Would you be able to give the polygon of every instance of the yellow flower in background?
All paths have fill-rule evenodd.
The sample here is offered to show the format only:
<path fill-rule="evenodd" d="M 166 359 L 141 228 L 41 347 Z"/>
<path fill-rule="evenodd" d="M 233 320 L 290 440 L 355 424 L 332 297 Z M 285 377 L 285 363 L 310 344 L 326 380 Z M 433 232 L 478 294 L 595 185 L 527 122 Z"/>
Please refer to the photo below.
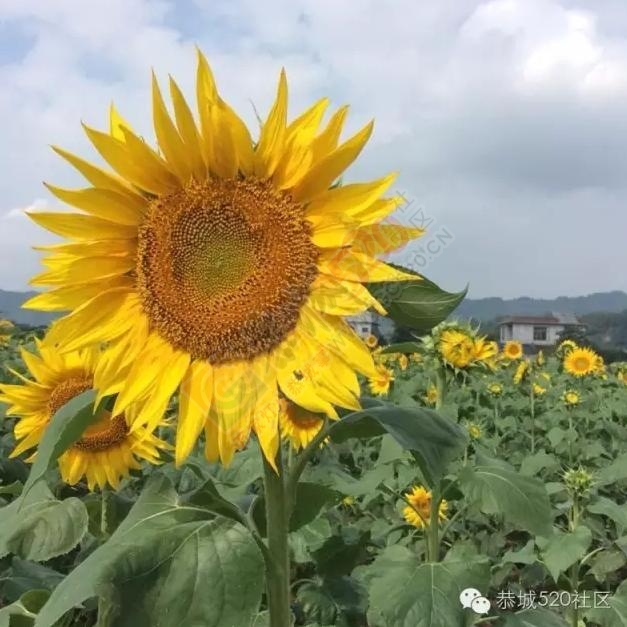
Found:
<path fill-rule="evenodd" d="M 518 385 L 523 381 L 529 370 L 529 362 L 526 360 L 522 360 L 518 365 L 514 374 L 513 378 L 513 382 Z"/>
<path fill-rule="evenodd" d="M 547 381 L 550 381 L 551 379 L 551 375 L 547 372 L 544 371 L 539 373 L 539 376 L 543 378 Z"/>
<path fill-rule="evenodd" d="M 472 440 L 476 440 L 482 437 L 482 430 L 480 426 L 475 423 L 470 423 L 468 426 L 468 432 L 469 436 Z"/>
<path fill-rule="evenodd" d="M 568 352 L 574 349 L 578 349 L 578 345 L 573 340 L 568 339 L 561 341 L 556 350 L 557 355 L 564 355 Z"/>
<path fill-rule="evenodd" d="M 619 370 L 617 374 L 617 376 L 618 380 L 625 384 L 627 384 L 627 370 Z"/>
<path fill-rule="evenodd" d="M 503 356 L 510 360 L 517 360 L 523 356 L 523 347 L 521 342 L 512 340 L 506 342 L 503 348 Z"/>
<path fill-rule="evenodd" d="M 428 388 L 424 397 L 425 402 L 430 405 L 434 405 L 437 403 L 439 396 L 438 391 L 436 386 L 432 384 Z"/>
<path fill-rule="evenodd" d="M 438 349 L 444 361 L 456 368 L 466 368 L 475 358 L 475 345 L 473 339 L 463 332 L 456 329 L 446 329 L 440 335 Z"/>
<path fill-rule="evenodd" d="M 429 526 L 430 522 L 430 513 L 432 496 L 431 492 L 420 486 L 413 486 L 413 490 L 405 495 L 405 499 L 408 504 L 403 510 L 404 519 L 410 524 L 418 528 L 424 528 Z M 439 521 L 444 521 L 447 517 L 448 504 L 446 500 L 442 500 L 438 509 L 438 517 Z"/>
<path fill-rule="evenodd" d="M 545 394 L 546 392 L 546 388 L 545 388 L 540 385 L 536 383 L 534 383 L 532 387 L 534 396 L 541 396 Z"/>
<path fill-rule="evenodd" d="M 581 377 L 598 372 L 600 356 L 595 353 L 592 349 L 578 347 L 568 351 L 564 358 L 563 363 L 564 370 L 568 373 L 577 377 Z"/>
<path fill-rule="evenodd" d="M 33 380 L 23 379 L 23 385 L 0 385 L 0 401 L 9 404 L 7 415 L 20 417 L 13 430 L 17 444 L 10 457 L 15 457 L 35 447 L 39 444 L 52 417 L 58 410 L 75 397 L 92 388 L 94 375 L 100 357 L 98 349 L 87 349 L 63 354 L 38 343 L 39 355 L 21 349 L 22 359 L 33 376 Z M 135 417 L 136 408 L 130 405 L 124 414 L 113 414 L 104 410 L 95 422 L 89 426 L 78 441 L 62 454 L 58 461 L 61 475 L 65 483 L 76 484 L 85 476 L 90 491 L 97 487 L 103 488 L 108 484 L 117 489 L 122 478 L 128 476 L 130 469 L 140 469 L 140 460 L 146 460 L 153 464 L 159 463 L 159 451 L 168 448 L 167 444 L 153 435 L 152 431 L 139 425 L 131 426 Z"/>
<path fill-rule="evenodd" d="M 605 373 L 606 369 L 605 363 L 603 357 L 597 354 L 594 367 L 594 372 L 597 374 L 601 374 L 601 375 Z"/>
<path fill-rule="evenodd" d="M 419 353 L 412 353 L 410 356 L 410 360 L 415 363 L 419 363 L 422 362 L 422 355 Z"/>
<path fill-rule="evenodd" d="M 498 354 L 498 344 L 493 341 L 489 341 L 484 338 L 476 338 L 474 341 L 474 356 L 473 354 L 474 361 L 480 361 L 485 363 L 492 367 L 495 365 L 495 358 Z"/>
<path fill-rule="evenodd" d="M 11 336 L 10 332 L 14 329 L 13 323 L 8 320 L 4 319 L 0 319 L 0 346 L 8 344 L 9 340 L 10 340 Z"/>
<path fill-rule="evenodd" d="M 276 99 L 255 140 L 232 108 L 222 99 L 206 59 L 199 53 L 197 76 L 198 114 L 195 118 L 176 83 L 169 80 L 175 118 L 170 115 L 155 77 L 152 85 L 153 119 L 159 149 L 152 149 L 112 107 L 107 133 L 85 126 L 86 135 L 112 170 L 104 170 L 60 148 L 54 149 L 86 178 L 90 186 L 75 191 L 49 186 L 50 192 L 84 213 L 31 212 L 32 220 L 69 241 L 46 247 L 45 270 L 30 283 L 52 289 L 29 300 L 28 308 L 72 312 L 54 323 L 48 340 L 72 350 L 106 342 L 109 368 L 97 373 L 95 384 L 103 395 L 118 393 L 113 414 L 122 414 L 132 403 L 141 402 L 136 421 L 150 426 L 167 407 L 171 397 L 180 389 L 176 445 L 176 464 L 184 462 L 204 429 L 207 459 L 228 464 L 247 433 L 254 429 L 267 459 L 273 464 L 278 448 L 279 393 L 308 410 L 337 419 L 336 407 L 359 409 L 357 372 L 369 377 L 377 376 L 371 352 L 343 318 L 372 309 L 384 315 L 384 309 L 365 287 L 365 283 L 417 279 L 377 259 L 422 234 L 422 229 L 381 222 L 401 204 L 398 198 L 383 198 L 395 175 L 365 183 L 334 185 L 359 154 L 373 131 L 371 122 L 347 140 L 339 140 L 348 109 L 342 106 L 321 126 L 329 101 L 324 97 L 299 116 L 287 121 L 288 89 L 285 73 L 281 72 Z"/>
<path fill-rule="evenodd" d="M 562 397 L 563 403 L 568 407 L 573 407 L 579 404 L 581 399 L 579 393 L 574 390 L 568 390 L 563 393 Z"/>
<path fill-rule="evenodd" d="M 375 376 L 369 378 L 368 384 L 371 392 L 375 395 L 380 396 L 387 395 L 389 391 L 391 383 L 394 379 L 393 372 L 383 365 L 377 365 Z"/>
<path fill-rule="evenodd" d="M 304 409 L 285 399 L 280 399 L 279 418 L 282 438 L 290 442 L 291 446 L 297 451 L 307 446 L 315 437 L 324 425 L 324 415 L 315 414 Z"/>
<path fill-rule="evenodd" d="M 542 350 L 541 350 L 537 353 L 536 358 L 536 364 L 541 367 L 545 365 L 546 361 L 546 359 Z"/>
<path fill-rule="evenodd" d="M 503 391 L 503 387 L 501 384 L 497 383 L 492 383 L 487 386 L 487 390 L 489 394 L 495 397 L 501 396 Z"/>
<path fill-rule="evenodd" d="M 365 342 L 368 347 L 372 349 L 376 348 L 378 344 L 378 338 L 374 335 L 371 334 L 366 337 Z"/>
<path fill-rule="evenodd" d="M 401 370 L 404 371 L 407 369 L 409 361 L 407 355 L 403 354 L 401 354 L 398 359 L 398 363 Z"/>

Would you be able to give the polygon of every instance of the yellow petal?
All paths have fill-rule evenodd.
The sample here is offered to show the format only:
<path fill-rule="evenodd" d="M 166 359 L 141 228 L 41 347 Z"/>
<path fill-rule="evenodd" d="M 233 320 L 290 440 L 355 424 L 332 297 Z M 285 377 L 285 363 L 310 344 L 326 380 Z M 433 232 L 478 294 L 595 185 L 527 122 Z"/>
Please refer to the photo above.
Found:
<path fill-rule="evenodd" d="M 44 185 L 60 200 L 85 211 L 90 214 L 119 224 L 135 226 L 141 223 L 147 209 L 147 202 L 137 197 L 135 201 L 129 197 L 107 189 L 91 188 L 72 190 L 59 188 L 49 184 Z"/>
<path fill-rule="evenodd" d="M 278 417 L 279 407 L 278 391 L 272 356 L 264 356 L 257 359 L 253 367 L 254 375 L 260 382 L 253 417 L 253 426 L 261 448 L 269 464 L 277 471 L 276 458 L 280 441 Z"/>
<path fill-rule="evenodd" d="M 307 202 L 313 199 L 318 195 L 328 190 L 331 185 L 352 163 L 357 157 L 370 137 L 374 125 L 372 121 L 356 134 L 314 165 L 294 188 L 292 193 L 295 199 L 300 202 Z"/>
<path fill-rule="evenodd" d="M 201 146 L 201 138 L 191 111 L 180 89 L 172 77 L 170 77 L 170 92 L 174 107 L 176 123 L 188 155 L 192 171 L 196 180 L 200 182 L 206 180 L 207 176 L 207 167 L 202 155 Z"/>
<path fill-rule="evenodd" d="M 396 250 L 405 244 L 423 235 L 424 229 L 391 224 L 375 224 L 368 226 L 359 228 L 352 243 L 352 250 L 373 257 Z"/>
<path fill-rule="evenodd" d="M 307 216 L 343 216 L 347 215 L 351 217 L 357 215 L 382 196 L 396 178 L 396 173 L 392 173 L 380 179 L 366 183 L 358 183 L 345 185 L 326 191 L 314 199 L 307 207 Z"/>
<path fill-rule="evenodd" d="M 83 159 L 56 146 L 52 146 L 53 150 L 77 169 L 85 178 L 90 183 L 95 187 L 106 189 L 141 200 L 143 197 L 131 189 L 131 188 L 123 179 L 112 173 L 107 172 Z"/>
<path fill-rule="evenodd" d="M 343 316 L 356 315 L 364 312 L 370 308 L 374 309 L 382 315 L 386 315 L 386 310 L 361 283 L 341 281 L 327 275 L 321 275 L 317 277 L 312 286 L 309 298 L 307 303 L 318 311 L 332 315 Z"/>
<path fill-rule="evenodd" d="M 88 345 L 111 340 L 124 334 L 134 325 L 137 316 L 141 314 L 141 304 L 136 294 L 127 288 L 115 288 L 101 293 L 91 300 L 85 303 L 68 315 L 54 322 L 47 335 L 47 340 L 50 345 L 58 344 L 61 349 L 65 352 L 73 351 Z"/>
<path fill-rule="evenodd" d="M 87 258 L 79 258 L 67 264 L 62 268 L 38 274 L 29 281 L 32 286 L 56 285 L 66 285 L 98 280 L 125 274 L 135 268 L 135 260 L 129 257 L 89 257 Z"/>
<path fill-rule="evenodd" d="M 252 175 L 254 171 L 254 151 L 252 139 L 249 131 L 246 125 L 229 105 L 220 99 L 221 111 L 225 120 L 224 123 L 231 131 L 232 139 L 237 158 L 238 167 L 241 172 L 246 175 Z"/>
<path fill-rule="evenodd" d="M 109 119 L 110 127 L 109 132 L 111 136 L 120 141 L 125 142 L 125 137 L 122 128 L 125 127 L 131 130 L 131 126 L 121 115 L 112 102 L 110 106 L 109 115 Z"/>
<path fill-rule="evenodd" d="M 44 228 L 58 235 L 65 237 L 77 239 L 134 239 L 137 235 L 137 229 L 131 226 L 118 224 L 98 217 L 73 213 L 59 212 L 26 212 L 32 220 Z"/>
<path fill-rule="evenodd" d="M 95 297 L 102 292 L 106 291 L 115 287 L 124 287 L 131 288 L 134 282 L 132 278 L 128 277 L 115 277 L 111 279 L 90 284 L 80 284 L 62 287 L 38 294 L 29 299 L 21 305 L 23 309 L 33 309 L 43 311 L 55 311 L 72 310 Z"/>
<path fill-rule="evenodd" d="M 200 361 L 194 361 L 189 367 L 181 384 L 179 399 L 179 414 L 177 426 L 176 445 L 176 465 L 180 466 L 192 451 L 200 434 L 204 427 L 211 405 L 213 389 L 213 368 L 208 362 Z"/>
<path fill-rule="evenodd" d="M 176 177 L 169 171 L 160 158 L 126 128 L 121 126 L 125 139 L 121 141 L 107 134 L 83 125 L 86 133 L 92 143 L 101 155 L 121 176 L 141 189 L 157 195 L 165 194 L 175 191 L 179 187 Z"/>
<path fill-rule="evenodd" d="M 191 178 L 192 172 L 191 164 L 188 158 L 188 154 L 185 146 L 166 108 L 154 71 L 152 77 L 152 92 L 153 120 L 155 132 L 158 142 L 168 164 L 172 170 L 178 177 L 180 182 L 184 184 Z"/>
<path fill-rule="evenodd" d="M 313 226 L 311 240 L 315 245 L 321 248 L 341 248 L 350 246 L 355 236 L 356 230 L 356 224 L 352 222 L 345 222 L 341 219 L 333 218 L 327 218 L 318 222 Z"/>
<path fill-rule="evenodd" d="M 417 276 L 396 269 L 383 262 L 366 255 L 345 249 L 323 251 L 320 255 L 318 265 L 320 272 L 341 279 L 363 283 L 373 282 L 418 280 Z"/>
<path fill-rule="evenodd" d="M 325 129 L 315 140 L 312 145 L 312 149 L 314 154 L 314 161 L 317 162 L 325 157 L 330 153 L 335 150 L 338 144 L 341 133 L 348 110 L 348 106 L 343 106 L 334 113 L 330 119 Z"/>
<path fill-rule="evenodd" d="M 206 149 L 209 159 L 208 163 L 211 171 L 220 177 L 225 179 L 234 177 L 236 175 L 238 168 L 237 156 L 235 150 L 235 146 L 231 130 L 228 125 L 228 121 L 221 104 L 221 102 L 206 104 L 209 110 L 208 115 L 208 119 L 210 126 L 210 137 L 205 139 L 209 143 Z"/>
<path fill-rule="evenodd" d="M 85 241 L 56 244 L 37 246 L 33 246 L 33 250 L 54 252 L 45 260 L 55 258 L 58 253 L 70 257 L 118 256 L 135 256 L 137 249 L 137 245 L 135 241 L 125 240 L 102 240 L 100 241 Z"/>
<path fill-rule="evenodd" d="M 288 92 L 285 71 L 281 70 L 276 99 L 265 122 L 262 126 L 259 140 L 255 153 L 256 160 L 255 173 L 262 178 L 272 176 L 283 153 L 286 137 L 287 105 Z"/>

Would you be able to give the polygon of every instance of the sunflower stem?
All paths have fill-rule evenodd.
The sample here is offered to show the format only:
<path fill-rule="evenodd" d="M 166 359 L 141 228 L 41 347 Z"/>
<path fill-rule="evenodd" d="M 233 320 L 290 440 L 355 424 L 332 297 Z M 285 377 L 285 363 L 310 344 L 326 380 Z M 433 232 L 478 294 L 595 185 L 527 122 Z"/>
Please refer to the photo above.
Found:
<path fill-rule="evenodd" d="M 441 493 L 439 481 L 437 484 L 433 486 L 431 494 L 431 503 L 429 524 L 427 528 L 429 547 L 429 562 L 438 562 L 439 560 L 440 547 L 439 528 L 439 508 L 441 500 Z"/>
<path fill-rule="evenodd" d="M 288 536 L 291 513 L 291 505 L 283 465 L 282 452 L 280 447 L 276 459 L 277 472 L 264 458 L 264 486 L 268 549 L 266 560 L 267 600 L 270 619 L 270 627 L 289 627 L 292 623 L 290 605 L 290 566 Z"/>

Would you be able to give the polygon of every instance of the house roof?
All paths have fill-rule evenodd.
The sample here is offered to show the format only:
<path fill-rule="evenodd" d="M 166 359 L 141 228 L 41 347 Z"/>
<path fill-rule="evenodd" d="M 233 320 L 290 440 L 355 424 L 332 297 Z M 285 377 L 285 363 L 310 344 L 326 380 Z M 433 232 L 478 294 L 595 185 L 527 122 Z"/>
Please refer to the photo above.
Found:
<path fill-rule="evenodd" d="M 498 321 L 498 325 L 513 324 L 526 324 L 552 326 L 575 325 L 581 325 L 582 323 L 572 314 L 563 314 L 552 312 L 552 314 L 543 316 L 513 315 L 504 317 Z"/>

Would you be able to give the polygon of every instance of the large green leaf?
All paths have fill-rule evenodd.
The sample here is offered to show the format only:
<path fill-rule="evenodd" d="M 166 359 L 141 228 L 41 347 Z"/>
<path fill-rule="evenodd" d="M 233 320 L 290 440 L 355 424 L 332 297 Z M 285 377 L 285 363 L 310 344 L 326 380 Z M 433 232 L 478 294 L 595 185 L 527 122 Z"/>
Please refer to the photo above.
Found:
<path fill-rule="evenodd" d="M 63 452 L 79 439 L 85 430 L 95 419 L 93 408 L 93 402 L 96 394 L 94 390 L 88 390 L 71 400 L 56 412 L 49 422 L 37 451 L 37 456 L 22 492 L 26 495 L 56 461 Z"/>
<path fill-rule="evenodd" d="M 552 515 L 550 501 L 544 485 L 539 479 L 522 475 L 508 464 L 477 454 L 477 466 L 466 465 L 460 472 L 459 478 L 462 489 L 471 503 L 475 503 L 481 511 L 487 514 L 500 514 L 512 524 L 536 534 L 551 535 Z"/>
<path fill-rule="evenodd" d="M 606 485 L 620 481 L 627 480 L 627 453 L 623 453 L 608 465 L 598 471 L 595 478 L 598 485 Z"/>
<path fill-rule="evenodd" d="M 603 515 L 615 522 L 618 534 L 621 535 L 627 527 L 627 504 L 618 505 L 616 502 L 606 497 L 600 496 L 595 499 L 595 501 L 586 506 L 587 513 Z"/>
<path fill-rule="evenodd" d="M 99 597 L 117 606 L 116 627 L 194 627 L 201 625 L 208 627 L 245 626 L 251 624 L 258 612 L 263 586 L 263 561 L 260 551 L 249 532 L 240 524 L 227 519 L 217 518 L 202 508 L 181 504 L 169 480 L 156 474 L 149 482 L 128 516 L 107 542 L 95 551 L 73 571 L 54 591 L 37 618 L 35 627 L 50 627 L 69 610 L 90 598 Z"/>
<path fill-rule="evenodd" d="M 388 627 L 416 627 L 455 626 L 464 624 L 465 612 L 459 600 L 460 592 L 468 587 L 482 589 L 487 583 L 489 568 L 487 561 L 450 560 L 437 563 L 424 563 L 408 548 L 398 545 L 386 547 L 371 565 L 364 569 L 361 575 L 369 590 L 370 608 L 368 615 L 370 624 Z"/>
<path fill-rule="evenodd" d="M 547 609 L 541 608 L 536 608 L 522 611 L 506 616 L 503 622 L 498 623 L 499 627 L 568 627 L 568 623 L 559 615 Z"/>
<path fill-rule="evenodd" d="M 341 442 L 353 437 L 372 437 L 388 433 L 405 449 L 412 452 L 428 482 L 432 485 L 445 474 L 449 462 L 462 453 L 467 441 L 467 435 L 456 423 L 435 411 L 422 407 L 400 407 L 368 399 L 363 399 L 364 409 L 347 415 L 330 427 L 329 435 L 335 442 Z"/>
<path fill-rule="evenodd" d="M 549 571 L 555 582 L 557 582 L 559 575 L 585 555 L 592 541 L 592 534 L 589 528 L 583 525 L 579 525 L 573 532 L 563 533 L 558 531 L 548 538 L 538 538 L 536 541 L 542 552 L 542 560 Z"/>
<path fill-rule="evenodd" d="M 16 601 L 24 594 L 30 590 L 40 589 L 43 590 L 52 590 L 63 578 L 62 574 L 44 565 L 14 557 L 4 585 L 0 594 L 4 599 L 11 602 Z"/>
<path fill-rule="evenodd" d="M 597 598 L 593 600 L 593 607 L 585 611 L 585 617 L 602 627 L 627 627 L 627 582 L 623 582 L 612 596 L 601 599 L 597 596 L 601 593 L 596 592 Z"/>
<path fill-rule="evenodd" d="M 30 590 L 23 595 L 19 600 L 8 606 L 0 609 L 0 627 L 31 627 L 37 613 L 46 601 L 49 595 L 48 590 Z"/>
<path fill-rule="evenodd" d="M 38 482 L 31 491 L 18 498 L 9 505 L 0 509 L 0 557 L 11 553 L 25 559 L 36 561 L 45 561 L 68 552 L 78 544 L 87 530 L 88 518 L 86 508 L 78 498 L 70 498 L 63 501 L 57 501 L 44 482 Z"/>
<path fill-rule="evenodd" d="M 444 320 L 451 314 L 466 296 L 467 288 L 460 292 L 454 293 L 444 291 L 438 285 L 423 277 L 421 280 L 413 281 L 377 283 L 372 283 L 367 286 L 370 292 L 381 302 L 388 312 L 388 316 L 394 320 L 397 324 L 408 327 L 420 333 L 425 333 Z"/>

